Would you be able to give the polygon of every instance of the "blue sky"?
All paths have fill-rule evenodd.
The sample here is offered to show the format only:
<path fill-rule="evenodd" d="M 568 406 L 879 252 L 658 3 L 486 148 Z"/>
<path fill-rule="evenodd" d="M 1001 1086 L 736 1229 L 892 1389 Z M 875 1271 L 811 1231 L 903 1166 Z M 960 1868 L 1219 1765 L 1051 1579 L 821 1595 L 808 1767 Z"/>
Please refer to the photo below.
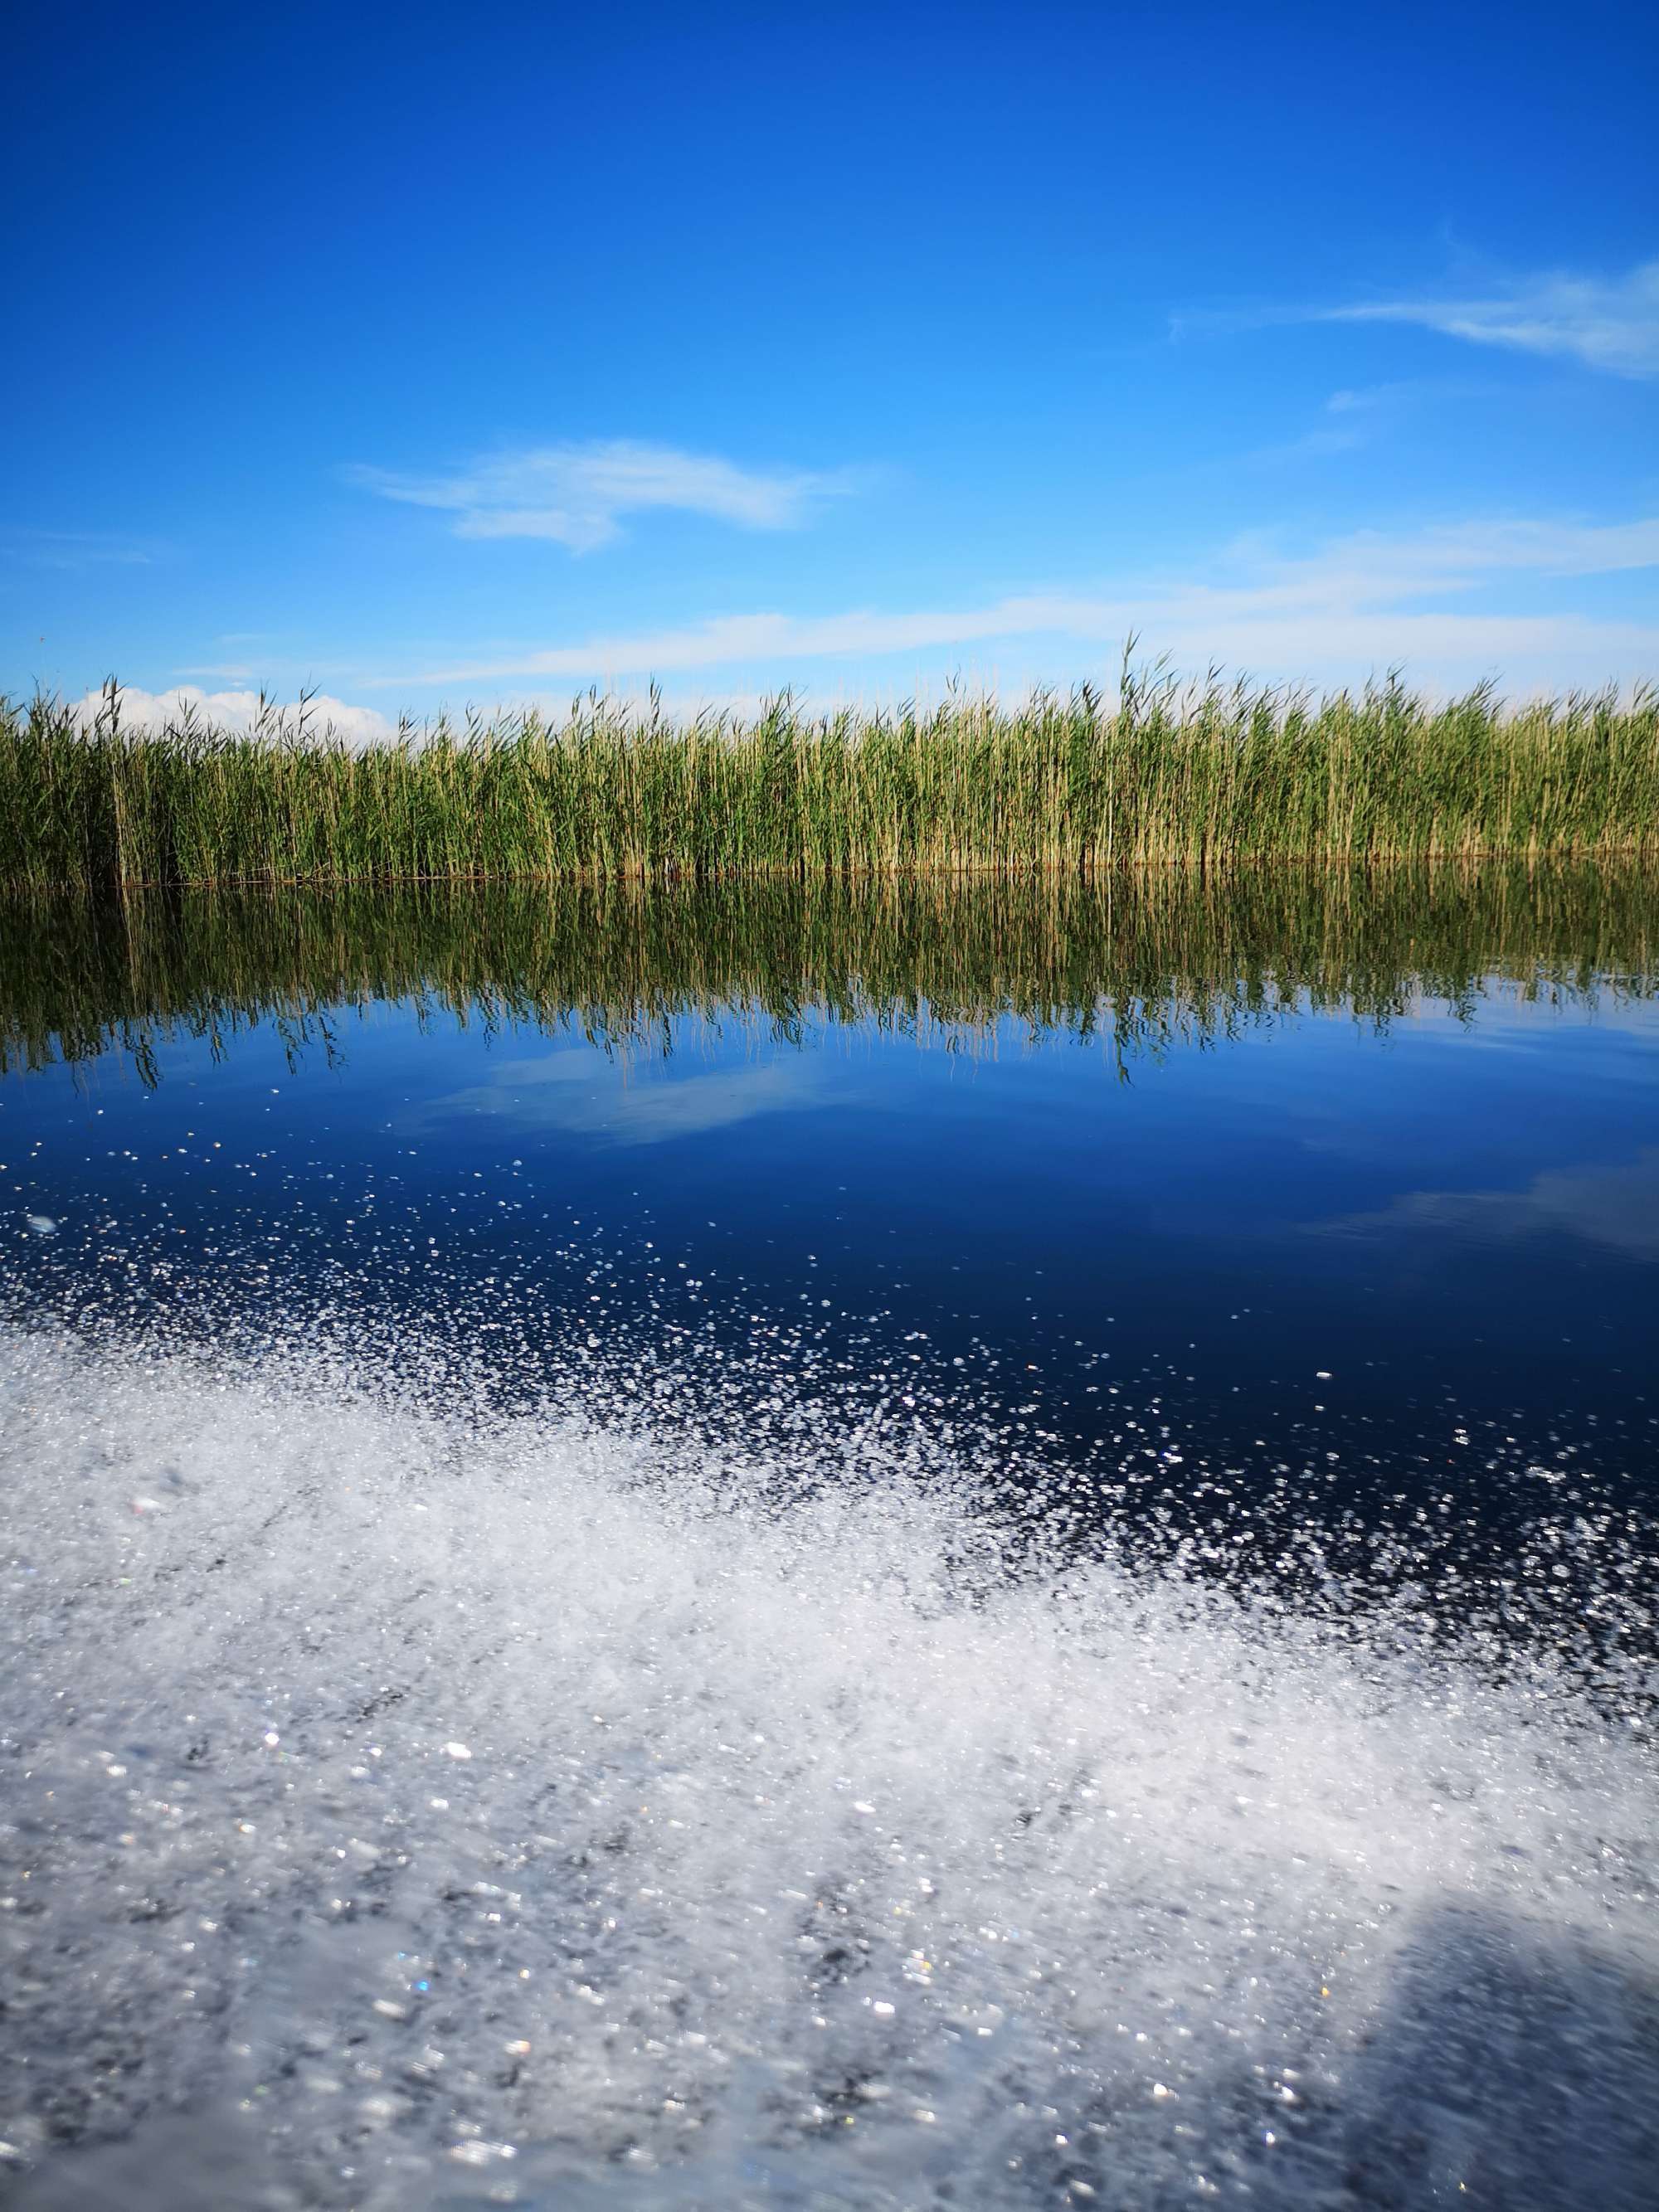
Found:
<path fill-rule="evenodd" d="M 1351 684 L 1395 661 L 1436 690 L 1497 675 L 1513 690 L 1659 675 L 1659 33 L 1636 6 L 785 6 L 49 8 L 30 0 L 13 15 L 3 189 L 13 319 L 0 436 L 0 689 L 81 693 L 113 670 L 138 693 L 194 685 L 233 714 L 250 689 L 314 687 L 367 718 L 660 684 L 672 702 L 751 698 L 787 684 L 817 703 L 1112 675 L 1128 629 L 1184 668 Z"/>

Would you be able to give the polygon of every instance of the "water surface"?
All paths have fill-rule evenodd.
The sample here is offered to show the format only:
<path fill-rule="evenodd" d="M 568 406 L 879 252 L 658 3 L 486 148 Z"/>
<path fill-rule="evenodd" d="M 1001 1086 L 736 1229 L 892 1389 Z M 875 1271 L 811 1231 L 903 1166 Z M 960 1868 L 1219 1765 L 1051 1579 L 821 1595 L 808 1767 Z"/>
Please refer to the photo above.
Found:
<path fill-rule="evenodd" d="M 1653 894 L 1638 878 L 1518 873 L 586 896 L 515 889 L 19 910 L 0 951 L 5 1453 L 15 1528 L 8 1705 L 21 1784 L 7 1843 L 20 2203 L 754 2205 L 1571 2203 L 1642 2203 L 1656 2027 L 1651 1765 L 1653 1349 L 1659 1305 L 1659 971 Z"/>

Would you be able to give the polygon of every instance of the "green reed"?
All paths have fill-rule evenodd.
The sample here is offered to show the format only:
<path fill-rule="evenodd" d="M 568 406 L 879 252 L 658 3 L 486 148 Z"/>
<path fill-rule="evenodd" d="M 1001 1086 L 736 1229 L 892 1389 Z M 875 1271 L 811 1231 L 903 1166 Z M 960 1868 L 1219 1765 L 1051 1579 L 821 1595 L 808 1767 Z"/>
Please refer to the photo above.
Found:
<path fill-rule="evenodd" d="M 1085 688 L 1014 708 L 954 698 L 935 709 L 809 718 L 784 698 L 752 721 L 710 715 L 685 725 L 590 697 L 556 725 L 536 714 L 404 727 L 386 744 L 361 744 L 274 712 L 250 735 L 216 728 L 191 711 L 159 730 L 126 722 L 114 687 L 92 723 L 52 699 L 0 706 L 0 884 L 20 890 L 144 884 L 247 885 L 531 877 L 591 882 L 980 872 L 1036 873 L 1253 860 L 1391 861 L 1508 856 L 1643 856 L 1659 851 L 1659 690 L 1506 704 L 1484 687 L 1452 703 L 1431 704 L 1395 681 L 1327 698 L 1132 677 L 1114 704 Z"/>
<path fill-rule="evenodd" d="M 390 1000 L 484 1029 L 573 1030 L 618 1049 L 670 1050 L 684 1018 L 742 1024 L 787 1042 L 817 1020 L 866 1021 L 970 1046 L 1011 1021 L 1030 1035 L 1066 1030 L 1126 1060 L 1182 1037 L 1218 1036 L 1310 1007 L 1348 1009 L 1366 1023 L 1384 1025 L 1423 998 L 1470 1009 L 1492 986 L 1566 1000 L 1659 990 L 1659 879 L 1636 866 L 1510 865 L 1127 872 L 1091 877 L 902 877 L 805 883 L 775 878 L 702 884 L 466 884 L 223 891 L 134 891 L 122 900 L 73 893 L 0 900 L 0 1070 L 125 1051 L 148 1081 L 167 1038 L 195 1036 L 222 1052 L 253 1022 L 274 1023 L 295 1049 L 341 1050 L 353 1009 Z"/>

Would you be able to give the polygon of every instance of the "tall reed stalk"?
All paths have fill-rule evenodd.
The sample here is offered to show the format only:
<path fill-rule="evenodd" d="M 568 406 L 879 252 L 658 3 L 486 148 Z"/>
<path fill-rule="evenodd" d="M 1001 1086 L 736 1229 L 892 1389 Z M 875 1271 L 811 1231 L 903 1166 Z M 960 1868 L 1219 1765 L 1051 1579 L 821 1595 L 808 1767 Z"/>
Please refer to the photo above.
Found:
<path fill-rule="evenodd" d="M 0 884 L 17 890 L 165 884 L 215 885 L 535 877 L 591 882 L 976 872 L 1032 873 L 1267 860 L 1333 862 L 1650 855 L 1659 851 L 1659 690 L 1591 694 L 1507 706 L 1486 689 L 1437 705 L 1391 682 L 1328 697 L 1132 679 L 1112 705 L 1085 687 L 1006 709 L 987 701 L 809 719 L 782 699 L 754 720 L 708 715 L 684 726 L 590 697 L 556 726 L 533 713 L 457 726 L 443 719 L 368 745 L 275 714 L 249 734 L 214 727 L 190 710 L 160 729 L 125 721 L 114 687 L 92 722 L 52 699 L 0 706 Z"/>

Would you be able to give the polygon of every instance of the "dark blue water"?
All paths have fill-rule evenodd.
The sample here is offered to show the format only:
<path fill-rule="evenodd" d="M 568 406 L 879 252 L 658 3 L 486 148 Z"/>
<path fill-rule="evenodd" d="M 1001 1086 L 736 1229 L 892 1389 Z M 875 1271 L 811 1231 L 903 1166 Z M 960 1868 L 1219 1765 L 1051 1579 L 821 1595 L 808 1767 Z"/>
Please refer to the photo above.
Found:
<path fill-rule="evenodd" d="M 1552 1455 L 1594 1445 L 1604 1468 L 1647 1466 L 1656 1442 L 1653 1353 L 1659 1340 L 1659 1006 L 1629 995 L 1539 1004 L 1497 977 L 1455 1009 L 1423 992 L 1387 1024 L 1302 1004 L 1226 1036 L 1180 1036 L 1123 1063 L 1107 1043 L 1001 1020 L 981 1033 L 905 1032 L 810 1012 L 789 1042 L 717 1007 L 620 1048 L 379 1005 L 334 1012 L 325 1037 L 260 1018 L 218 1053 L 188 1037 L 161 1042 L 146 1082 L 122 1052 L 0 1083 L 0 1155 L 18 1262 L 61 1287 L 131 1291 L 165 1313 L 210 1283 L 257 1301 L 262 1285 L 343 1279 L 344 1295 L 475 1314 L 499 1291 L 556 1337 L 599 1326 L 736 1335 L 781 1322 L 826 1340 L 873 1331 L 910 1364 L 996 1366 L 1000 1389 L 1073 1446 L 1121 1441 L 1124 1393 L 1215 1453 L 1358 1450 L 1406 1466 L 1497 1443 Z"/>

